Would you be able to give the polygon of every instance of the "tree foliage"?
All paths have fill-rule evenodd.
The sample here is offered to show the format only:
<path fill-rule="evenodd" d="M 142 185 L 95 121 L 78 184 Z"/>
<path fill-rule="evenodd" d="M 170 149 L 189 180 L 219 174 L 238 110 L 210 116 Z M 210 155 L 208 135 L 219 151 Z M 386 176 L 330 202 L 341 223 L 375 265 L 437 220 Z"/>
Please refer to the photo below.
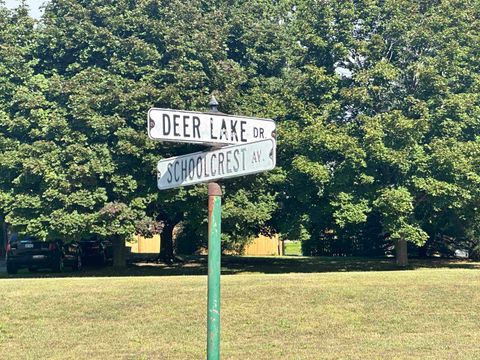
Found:
<path fill-rule="evenodd" d="M 222 112 L 276 119 L 278 126 L 278 169 L 267 174 L 224 181 L 223 248 L 241 250 L 251 236 L 263 232 L 279 231 L 284 237 L 304 240 L 305 254 L 343 255 L 380 254 L 393 242 L 404 238 L 425 253 L 460 246 L 478 250 L 480 95 L 479 31 L 480 5 L 475 0 L 421 1 L 263 1 L 117 1 L 51 0 L 39 24 L 29 17 L 25 4 L 10 12 L 0 5 L 0 213 L 15 229 L 45 238 L 79 239 L 93 232 L 101 236 L 126 236 L 133 231 L 163 230 L 165 239 L 170 241 L 167 257 L 173 257 L 173 228 L 180 228 L 179 245 L 190 252 L 206 244 L 206 190 L 205 185 L 159 192 L 155 184 L 155 164 L 159 159 L 199 150 L 200 146 L 157 143 L 146 138 L 146 112 L 151 106 L 204 111 L 211 92 L 220 100 Z M 114 207 L 122 221 L 104 218 Z"/>
<path fill-rule="evenodd" d="M 309 190 L 307 195 L 289 196 L 288 202 L 294 212 L 303 212 L 301 224 L 317 242 L 332 232 L 340 236 L 350 235 L 352 243 L 348 251 L 363 250 L 358 245 L 358 235 L 368 235 L 362 242 L 376 243 L 363 224 L 369 224 L 369 229 L 375 228 L 371 221 L 379 223 L 382 231 L 375 236 L 389 240 L 402 237 L 418 245 L 431 245 L 440 237 L 453 237 L 459 240 L 472 236 L 476 227 L 473 214 L 478 203 L 476 159 L 478 148 L 478 64 L 478 34 L 479 4 L 473 1 L 400 1 L 357 1 L 339 3 L 306 1 L 296 8 L 294 27 L 297 38 L 297 72 L 292 72 L 296 79 L 295 96 L 305 100 L 290 117 L 287 130 L 290 144 L 296 145 L 288 150 L 286 165 L 297 188 L 299 179 Z M 303 125 L 296 119 L 303 118 Z"/>

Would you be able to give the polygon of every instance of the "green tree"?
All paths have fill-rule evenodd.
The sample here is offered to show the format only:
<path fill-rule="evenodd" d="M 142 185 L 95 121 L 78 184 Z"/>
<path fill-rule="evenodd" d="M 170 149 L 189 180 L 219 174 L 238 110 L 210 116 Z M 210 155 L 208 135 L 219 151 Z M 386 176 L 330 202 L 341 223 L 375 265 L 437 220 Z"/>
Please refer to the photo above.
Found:
<path fill-rule="evenodd" d="M 37 149 L 46 144 L 36 141 L 35 135 L 39 128 L 38 123 L 42 116 L 49 111 L 48 106 L 43 95 L 44 79 L 41 75 L 35 76 L 33 68 L 36 62 L 33 52 L 36 37 L 34 33 L 35 22 L 28 14 L 28 8 L 23 1 L 15 10 L 7 10 L 2 0 L 0 4 L 0 154 L 0 219 L 4 230 L 6 221 L 12 224 L 14 228 L 20 225 L 24 227 L 44 234 L 40 217 L 39 197 L 30 190 L 28 184 L 24 181 L 34 164 L 34 159 Z M 11 213 L 14 208 L 21 213 L 19 218 L 12 218 Z M 31 162 L 26 160 L 33 156 Z"/>
<path fill-rule="evenodd" d="M 125 246 L 126 240 L 130 239 L 136 230 L 135 226 L 138 215 L 134 213 L 130 207 L 123 203 L 113 202 L 115 203 L 107 203 L 103 208 L 99 210 L 97 222 L 94 226 L 93 231 L 102 236 L 107 237 L 112 239 L 114 253 L 113 266 L 116 268 L 120 268 L 124 267 L 126 260 Z"/>
<path fill-rule="evenodd" d="M 383 190 L 373 204 L 377 211 L 381 212 L 382 220 L 382 224 L 389 239 L 395 242 L 397 254 L 397 263 L 402 266 L 408 265 L 407 256 L 407 246 L 406 239 L 417 244 L 424 244 L 428 236 L 426 232 L 417 225 L 412 224 L 413 211 L 414 209 L 413 198 L 407 188 L 401 187 L 397 189 L 392 188 Z"/>
<path fill-rule="evenodd" d="M 475 232 L 470 221 L 478 203 L 476 160 L 478 129 L 478 60 L 474 54 L 478 49 L 478 32 L 479 4 L 474 1 L 421 1 L 359 1 L 318 3 L 306 0 L 296 8 L 291 31 L 296 35 L 295 62 L 286 87 L 294 99 L 298 99 L 289 110 L 286 134 L 289 148 L 282 160 L 292 182 L 285 207 L 290 214 L 298 214 L 298 227 L 307 239 L 323 239 L 325 234 L 351 235 L 352 245 L 366 224 L 376 229 L 375 221 L 383 226 L 381 233 L 372 236 L 393 240 L 402 235 L 406 240 L 425 247 L 446 235 L 461 240 Z M 410 204 L 407 212 L 395 207 L 400 203 Z"/>
<path fill-rule="evenodd" d="M 206 213 L 206 186 L 159 192 L 156 188 L 155 164 L 162 158 L 198 150 L 198 146 L 155 143 L 146 137 L 146 112 L 151 106 L 197 110 L 204 108 L 213 90 L 233 108 L 239 103 L 241 86 L 244 82 L 244 70 L 229 57 L 225 44 L 227 35 L 226 24 L 227 4 L 220 2 L 151 1 L 134 4 L 129 1 L 108 2 L 100 1 L 55 0 L 48 3 L 42 20 L 35 32 L 35 53 L 37 60 L 33 67 L 41 84 L 43 107 L 48 109 L 36 134 L 40 142 L 31 165 L 37 172 L 35 177 L 25 176 L 21 180 L 30 182 L 25 187 L 15 186 L 17 205 L 11 214 L 12 219 L 23 231 L 47 237 L 56 236 L 77 239 L 91 232 L 123 241 L 133 222 L 142 225 L 152 221 L 163 224 L 161 257 L 168 261 L 174 260 L 173 229 L 181 221 L 190 218 L 203 222 L 189 214 Z M 259 230 L 275 208 L 274 195 L 258 186 L 249 194 L 237 193 L 238 182 L 229 182 L 225 185 L 231 187 L 225 201 L 239 199 L 253 211 L 255 204 L 261 205 L 261 215 L 245 212 L 233 214 L 224 228 L 227 241 L 239 241 L 242 235 Z M 107 229 L 121 214 L 130 214 L 118 224 L 122 229 Z M 110 211 L 111 204 L 121 204 L 121 211 Z M 238 226 L 242 221 L 250 221 L 250 226 Z M 27 226 L 26 222 L 38 223 L 37 227 Z"/>

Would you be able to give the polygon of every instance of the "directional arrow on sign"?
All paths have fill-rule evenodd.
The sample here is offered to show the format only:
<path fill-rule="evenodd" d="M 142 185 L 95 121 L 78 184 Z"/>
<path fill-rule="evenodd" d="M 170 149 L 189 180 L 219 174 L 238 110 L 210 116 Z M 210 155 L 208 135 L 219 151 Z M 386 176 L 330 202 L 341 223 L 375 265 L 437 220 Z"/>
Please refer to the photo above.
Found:
<path fill-rule="evenodd" d="M 272 119 L 253 118 L 216 113 L 207 113 L 155 108 L 151 108 L 148 113 L 148 134 L 150 138 L 154 140 L 193 143 L 199 143 L 207 145 L 223 145 L 248 143 L 265 139 L 275 139 L 276 124 Z"/>
<path fill-rule="evenodd" d="M 276 163 L 276 142 L 271 139 L 266 139 L 261 141 L 244 144 L 228 146 L 212 151 L 200 152 L 164 159 L 159 161 L 157 166 L 158 174 L 158 187 L 160 190 L 195 184 L 219 179 L 228 178 L 257 173 L 273 169 Z"/>

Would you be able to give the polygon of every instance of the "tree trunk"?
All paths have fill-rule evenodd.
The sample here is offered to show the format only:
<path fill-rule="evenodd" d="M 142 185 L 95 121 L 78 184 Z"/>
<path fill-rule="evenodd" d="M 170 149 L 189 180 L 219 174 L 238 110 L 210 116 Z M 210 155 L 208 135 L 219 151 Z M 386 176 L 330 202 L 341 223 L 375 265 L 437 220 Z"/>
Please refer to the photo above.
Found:
<path fill-rule="evenodd" d="M 175 260 L 173 241 L 173 232 L 175 225 L 170 223 L 165 223 L 161 235 L 161 244 L 160 249 L 159 260 L 163 261 L 169 264 L 173 263 Z"/>
<path fill-rule="evenodd" d="M 126 267 L 126 257 L 125 242 L 125 238 L 120 236 L 115 236 L 112 243 L 113 247 L 113 267 L 117 269 L 122 269 Z"/>
<path fill-rule="evenodd" d="M 401 238 L 397 240 L 395 248 L 396 256 L 396 264 L 399 266 L 406 267 L 408 264 L 407 242 L 404 238 L 403 238 Z"/>

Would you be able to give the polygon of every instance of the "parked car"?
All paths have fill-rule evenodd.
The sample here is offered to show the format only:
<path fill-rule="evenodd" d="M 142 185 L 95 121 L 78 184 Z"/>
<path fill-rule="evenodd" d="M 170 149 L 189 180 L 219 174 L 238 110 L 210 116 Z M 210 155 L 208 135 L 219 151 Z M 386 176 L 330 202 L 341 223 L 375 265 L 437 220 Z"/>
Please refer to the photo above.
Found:
<path fill-rule="evenodd" d="M 111 241 L 107 240 L 93 239 L 87 239 L 79 241 L 82 251 L 85 262 L 93 262 L 102 265 L 106 265 L 113 261 L 113 247 Z"/>
<path fill-rule="evenodd" d="M 61 272 L 65 266 L 71 267 L 75 272 L 82 268 L 82 250 L 78 243 L 74 242 L 69 243 L 65 243 L 60 240 L 48 241 L 41 241 L 33 237 L 21 239 L 12 238 L 7 244 L 6 251 L 6 258 L 7 272 L 14 275 L 21 268 L 27 268 L 32 272 L 42 268 L 49 268 L 55 272 Z"/>

